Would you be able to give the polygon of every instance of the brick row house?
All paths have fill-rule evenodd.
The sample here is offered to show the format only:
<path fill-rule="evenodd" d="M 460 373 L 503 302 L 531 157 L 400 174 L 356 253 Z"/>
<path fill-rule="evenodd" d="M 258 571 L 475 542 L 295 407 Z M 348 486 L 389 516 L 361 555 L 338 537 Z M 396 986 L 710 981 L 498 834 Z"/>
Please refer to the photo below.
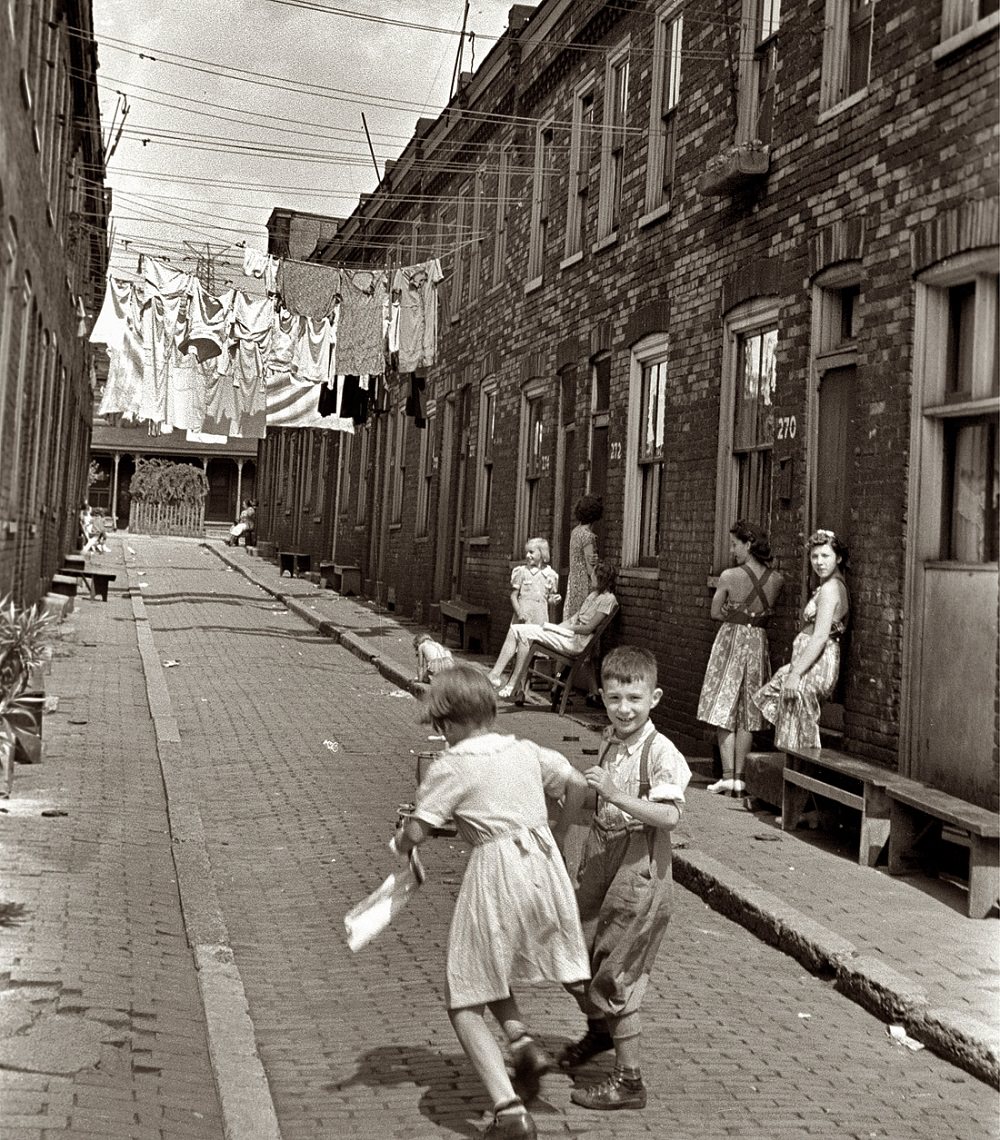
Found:
<path fill-rule="evenodd" d="M 9 593 L 27 603 L 42 595 L 65 552 L 76 545 L 79 506 L 86 491 L 93 386 L 91 353 L 83 317 L 96 314 L 103 296 L 108 212 L 96 82 L 97 48 L 93 33 L 91 3 L 71 0 L 11 0 L 0 7 L 0 366 L 0 595 Z"/>
<path fill-rule="evenodd" d="M 657 655 L 665 694 L 657 719 L 685 747 L 706 749 L 711 736 L 694 714 L 715 627 L 708 614 L 714 579 L 727 564 L 729 527 L 739 516 L 764 523 L 786 584 L 770 639 L 775 664 L 786 659 L 809 584 L 805 539 L 817 525 L 834 529 L 849 542 L 853 619 L 836 706 L 849 750 L 986 806 L 997 806 L 998 291 L 996 0 L 812 0 L 780 10 L 779 0 L 708 0 L 700 4 L 547 0 L 536 8 L 513 7 L 509 29 L 436 120 L 424 120 L 378 186 L 311 256 L 333 264 L 404 265 L 439 256 L 443 266 L 437 364 L 428 372 L 425 429 L 405 414 L 410 381 L 390 385 L 388 406 L 351 437 L 292 431 L 270 433 L 260 448 L 262 536 L 360 566 L 368 591 L 427 621 L 442 599 L 460 598 L 490 610 L 490 650 L 497 649 L 509 622 L 509 573 L 532 534 L 551 538 L 554 565 L 565 575 L 573 505 L 585 491 L 604 496 L 600 549 L 618 562 L 621 611 L 611 640 L 647 646 Z"/>

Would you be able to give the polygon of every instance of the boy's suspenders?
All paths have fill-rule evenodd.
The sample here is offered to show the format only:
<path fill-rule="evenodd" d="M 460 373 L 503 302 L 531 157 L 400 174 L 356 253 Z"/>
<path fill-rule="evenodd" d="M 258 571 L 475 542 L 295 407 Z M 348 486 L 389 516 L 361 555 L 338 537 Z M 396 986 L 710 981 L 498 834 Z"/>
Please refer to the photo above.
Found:
<path fill-rule="evenodd" d="M 648 735 L 643 744 L 640 756 L 639 771 L 639 782 L 638 799 L 648 799 L 651 786 L 649 775 L 649 757 L 653 741 L 657 735 L 655 731 Z M 655 840 L 655 828 L 643 824 L 643 830 L 646 836 L 650 859 L 652 860 Z M 599 765 L 603 765 L 604 760 L 613 745 L 617 745 L 614 740 L 609 740 L 599 758 Z"/>

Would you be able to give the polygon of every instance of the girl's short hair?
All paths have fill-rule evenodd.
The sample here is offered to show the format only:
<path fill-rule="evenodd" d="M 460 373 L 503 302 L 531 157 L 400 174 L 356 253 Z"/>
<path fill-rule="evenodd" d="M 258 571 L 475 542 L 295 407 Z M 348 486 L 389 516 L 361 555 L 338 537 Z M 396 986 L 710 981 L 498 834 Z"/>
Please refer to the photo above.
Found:
<path fill-rule="evenodd" d="M 448 722 L 466 727 L 489 727 L 495 719 L 497 712 L 497 702 L 496 693 L 486 674 L 481 670 L 468 664 L 457 664 L 451 668 L 432 675 L 428 689 L 423 698 L 423 708 L 420 719 L 426 723 L 439 723 Z"/>
<path fill-rule="evenodd" d="M 729 533 L 740 541 L 749 544 L 749 553 L 760 561 L 766 563 L 771 560 L 771 553 L 767 534 L 759 527 L 744 520 L 737 520 L 730 529 Z"/>
<path fill-rule="evenodd" d="M 807 547 L 809 551 L 818 546 L 829 544 L 835 553 L 840 559 L 840 566 L 842 571 L 846 571 L 848 562 L 848 546 L 830 529 L 816 529 L 807 541 Z"/>
<path fill-rule="evenodd" d="M 550 563 L 551 557 L 550 546 L 548 540 L 542 537 L 535 537 L 527 539 L 526 548 L 535 548 L 539 551 L 542 561 L 546 564 Z"/>
<path fill-rule="evenodd" d="M 614 592 L 617 578 L 617 565 L 611 560 L 601 560 L 596 563 L 594 574 L 598 592 Z"/>
<path fill-rule="evenodd" d="M 602 684 L 612 681 L 627 683 L 640 681 L 648 683 L 651 690 L 657 687 L 657 663 L 653 654 L 648 650 L 631 646 L 621 646 L 613 649 L 603 659 L 601 667 L 601 678 Z"/>
<path fill-rule="evenodd" d="M 581 497 L 576 503 L 574 513 L 580 523 L 589 523 L 598 521 L 603 516 L 603 500 L 598 496 L 588 494 Z"/>

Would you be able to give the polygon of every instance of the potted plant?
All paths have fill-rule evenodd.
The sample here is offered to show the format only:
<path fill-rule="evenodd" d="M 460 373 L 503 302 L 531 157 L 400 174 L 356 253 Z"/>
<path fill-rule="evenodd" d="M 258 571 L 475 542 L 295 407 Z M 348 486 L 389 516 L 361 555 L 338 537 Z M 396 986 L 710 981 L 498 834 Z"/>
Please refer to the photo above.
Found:
<path fill-rule="evenodd" d="M 697 183 L 700 193 L 707 196 L 725 195 L 744 188 L 767 173 L 769 166 L 770 146 L 759 139 L 744 143 L 733 143 L 709 160 Z"/>
<path fill-rule="evenodd" d="M 37 762 L 41 759 L 40 709 L 37 696 L 28 696 L 28 690 L 33 674 L 41 670 L 48 657 L 55 620 L 36 606 L 18 608 L 11 597 L 0 598 L 0 756 L 4 779 L 0 795 L 9 796 L 12 783 L 15 754 L 20 747 L 29 762 Z"/>

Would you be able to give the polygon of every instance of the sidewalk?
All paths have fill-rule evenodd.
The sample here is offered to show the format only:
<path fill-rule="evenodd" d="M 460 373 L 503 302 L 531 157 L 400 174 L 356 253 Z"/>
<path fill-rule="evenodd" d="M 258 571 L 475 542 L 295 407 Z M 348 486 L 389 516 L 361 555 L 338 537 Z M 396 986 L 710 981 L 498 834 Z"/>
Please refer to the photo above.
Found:
<path fill-rule="evenodd" d="M 737 801 L 706 794 L 707 768 L 697 764 L 675 850 L 675 878 L 708 904 L 835 983 L 838 989 L 889 1023 L 903 1025 L 911 1036 L 991 1085 L 1000 1085 L 1000 948 L 996 919 L 976 921 L 963 915 L 964 899 L 959 889 L 915 876 L 895 877 L 853 863 L 818 832 L 782 833 L 773 815 L 749 812 Z M 216 542 L 205 543 L 222 560 L 281 601 L 305 621 L 375 667 L 393 683 L 411 690 L 414 667 L 412 637 L 421 627 L 361 599 L 342 597 L 302 579 L 282 577 L 276 565 Z M 603 728 L 603 718 L 588 712 L 561 718 L 546 710 L 525 708 L 516 713 L 517 731 L 553 748 Z M 483 663 L 483 657 L 460 655 Z"/>

